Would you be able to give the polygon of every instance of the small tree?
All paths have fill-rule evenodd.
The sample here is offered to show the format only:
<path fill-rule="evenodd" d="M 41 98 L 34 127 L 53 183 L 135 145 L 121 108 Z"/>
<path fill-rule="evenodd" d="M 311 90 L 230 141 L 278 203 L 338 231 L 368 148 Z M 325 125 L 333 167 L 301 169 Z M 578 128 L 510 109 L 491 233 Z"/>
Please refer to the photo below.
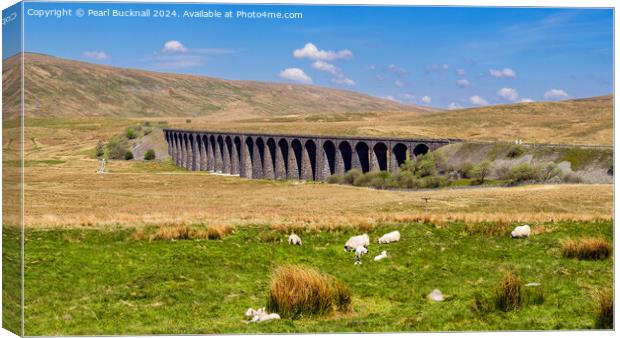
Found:
<path fill-rule="evenodd" d="M 471 169 L 471 177 L 475 179 L 475 183 L 482 184 L 483 184 L 487 176 L 490 174 L 491 170 L 491 163 L 488 161 L 483 161 Z"/>
<path fill-rule="evenodd" d="M 133 153 L 129 150 L 127 152 L 126 150 L 125 157 L 124 155 L 125 160 L 132 160 L 134 157 Z"/>
<path fill-rule="evenodd" d="M 554 178 L 559 176 L 562 174 L 562 170 L 558 167 L 558 165 L 552 162 L 549 162 L 545 167 L 540 169 L 541 173 L 541 179 L 544 181 L 549 181 Z"/>
<path fill-rule="evenodd" d="M 152 149 L 148 149 L 144 155 L 144 160 L 150 161 L 155 159 L 156 157 L 155 151 Z"/>
<path fill-rule="evenodd" d="M 126 137 L 129 139 L 134 139 L 138 136 L 133 128 L 127 128 L 126 131 Z"/>
<path fill-rule="evenodd" d="M 103 157 L 105 153 L 105 148 L 103 142 L 100 140 L 99 140 L 96 146 L 96 150 L 95 148 L 96 153 L 96 157 L 99 158 Z"/>

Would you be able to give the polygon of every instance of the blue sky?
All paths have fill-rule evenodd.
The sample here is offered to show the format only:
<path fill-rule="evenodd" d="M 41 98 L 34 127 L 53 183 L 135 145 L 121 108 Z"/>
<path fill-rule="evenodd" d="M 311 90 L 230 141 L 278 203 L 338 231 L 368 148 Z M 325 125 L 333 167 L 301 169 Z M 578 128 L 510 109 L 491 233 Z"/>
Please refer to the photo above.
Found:
<path fill-rule="evenodd" d="M 25 51 L 44 53 L 61 57 L 117 66 L 234 79 L 289 83 L 303 83 L 362 92 L 414 104 L 450 108 L 528 101 L 556 100 L 608 94 L 613 92 L 613 11 L 604 9 L 485 8 L 465 7 L 392 7 L 225 5 L 70 4 L 25 3 Z M 181 18 L 185 11 L 205 10 L 232 11 L 234 17 L 238 10 L 289 13 L 302 13 L 302 19 L 195 18 Z M 176 10 L 177 18 L 103 17 L 88 16 L 88 9 Z M 62 9 L 72 9 L 72 16 L 59 18 L 28 15 L 28 9 Z M 81 18 L 74 16 L 77 8 L 83 8 L 87 14 Z"/>

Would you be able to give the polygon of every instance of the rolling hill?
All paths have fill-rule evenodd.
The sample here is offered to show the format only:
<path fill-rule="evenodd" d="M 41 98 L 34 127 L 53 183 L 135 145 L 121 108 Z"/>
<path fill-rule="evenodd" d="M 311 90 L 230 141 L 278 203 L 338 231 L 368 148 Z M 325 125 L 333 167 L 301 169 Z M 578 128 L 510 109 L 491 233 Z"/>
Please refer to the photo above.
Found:
<path fill-rule="evenodd" d="M 430 109 L 407 105 L 354 92 L 306 85 L 268 83 L 251 81 L 234 81 L 208 77 L 153 72 L 141 70 L 119 68 L 63 59 L 41 54 L 25 53 L 25 98 L 26 117 L 83 117 L 106 116 L 139 117 L 194 117 L 207 116 L 214 121 L 222 121 L 279 116 L 302 116 L 316 114 L 356 114 L 386 112 L 404 112 L 429 111 Z M 18 59 L 12 58 L 4 61 L 3 85 L 7 88 L 15 87 L 19 68 Z M 9 106 L 14 106 L 19 97 L 9 97 Z"/>

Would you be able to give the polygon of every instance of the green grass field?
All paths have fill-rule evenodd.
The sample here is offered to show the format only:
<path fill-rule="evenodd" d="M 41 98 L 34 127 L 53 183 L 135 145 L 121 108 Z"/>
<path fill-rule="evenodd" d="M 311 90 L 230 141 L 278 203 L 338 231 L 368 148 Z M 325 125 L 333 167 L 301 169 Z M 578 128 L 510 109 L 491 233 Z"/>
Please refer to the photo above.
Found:
<path fill-rule="evenodd" d="M 600 237 L 612 241 L 614 228 L 611 222 L 589 223 L 550 223 L 533 226 L 534 235 L 528 239 L 518 240 L 509 238 L 510 225 L 501 226 L 500 231 L 489 231 L 493 226 L 453 224 L 439 228 L 427 223 L 382 224 L 370 232 L 371 246 L 361 265 L 355 267 L 353 254 L 343 252 L 343 244 L 355 230 L 300 233 L 305 245 L 298 248 L 286 244 L 287 234 L 275 232 L 266 225 L 241 227 L 223 240 L 150 241 L 132 238 L 133 229 L 83 230 L 28 230 L 26 234 L 26 335 L 78 335 L 282 332 L 340 332 L 399 331 L 583 329 L 594 328 L 594 292 L 611 287 L 613 283 L 613 259 L 591 261 L 563 258 L 560 241 L 567 238 Z M 353 309 L 350 313 L 249 324 L 244 322 L 243 314 L 248 307 L 261 307 L 266 305 L 270 276 L 276 267 L 290 263 L 314 267 L 337 278 L 351 289 L 353 296 Z M 477 311 L 472 307 L 476 298 L 488 303 L 504 271 L 513 270 L 525 283 L 539 282 L 544 293 L 544 302 L 539 304 L 526 303 L 515 312 Z M 402 242 L 388 245 L 375 244 L 379 235 L 394 229 L 401 230 Z M 431 303 L 423 297 L 436 287 L 452 299 L 442 303 Z M 377 263 L 371 259 L 382 250 L 387 250 L 389 257 Z"/>

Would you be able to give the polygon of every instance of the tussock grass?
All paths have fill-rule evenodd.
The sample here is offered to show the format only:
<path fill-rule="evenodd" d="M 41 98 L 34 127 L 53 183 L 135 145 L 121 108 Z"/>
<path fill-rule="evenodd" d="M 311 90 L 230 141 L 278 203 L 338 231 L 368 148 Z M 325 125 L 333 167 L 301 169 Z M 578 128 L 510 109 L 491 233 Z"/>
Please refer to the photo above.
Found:
<path fill-rule="evenodd" d="M 185 240 L 204 239 L 208 239 L 208 232 L 204 230 L 200 229 L 193 228 L 186 225 L 173 225 L 171 226 L 163 226 L 158 228 L 149 238 L 151 240 Z"/>
<path fill-rule="evenodd" d="M 316 269 L 292 265 L 286 265 L 278 268 L 273 275 L 269 292 L 267 307 L 270 311 L 275 312 L 284 317 L 294 318 L 305 315 L 321 315 L 330 313 L 335 310 L 346 311 L 349 309 L 351 302 L 351 294 L 348 288 L 339 282 L 332 276 L 321 273 Z"/>
<path fill-rule="evenodd" d="M 234 231 L 235 227 L 231 225 L 210 225 L 207 230 L 207 238 L 209 239 L 216 240 L 220 240 L 232 233 Z"/>
<path fill-rule="evenodd" d="M 611 289 L 607 289 L 600 291 L 596 292 L 595 297 L 595 327 L 598 329 L 613 329 L 613 325 L 614 317 L 613 293 Z"/>
<path fill-rule="evenodd" d="M 581 239 L 566 239 L 561 242 L 563 256 L 569 258 L 576 258 L 586 260 L 597 260 L 609 258 L 613 250 L 611 245 L 606 240 L 599 238 L 583 238 Z"/>
<path fill-rule="evenodd" d="M 496 308 L 505 312 L 516 310 L 521 307 L 522 300 L 521 293 L 522 283 L 519 277 L 511 271 L 505 272 L 502 280 L 499 286 L 494 290 Z"/>

